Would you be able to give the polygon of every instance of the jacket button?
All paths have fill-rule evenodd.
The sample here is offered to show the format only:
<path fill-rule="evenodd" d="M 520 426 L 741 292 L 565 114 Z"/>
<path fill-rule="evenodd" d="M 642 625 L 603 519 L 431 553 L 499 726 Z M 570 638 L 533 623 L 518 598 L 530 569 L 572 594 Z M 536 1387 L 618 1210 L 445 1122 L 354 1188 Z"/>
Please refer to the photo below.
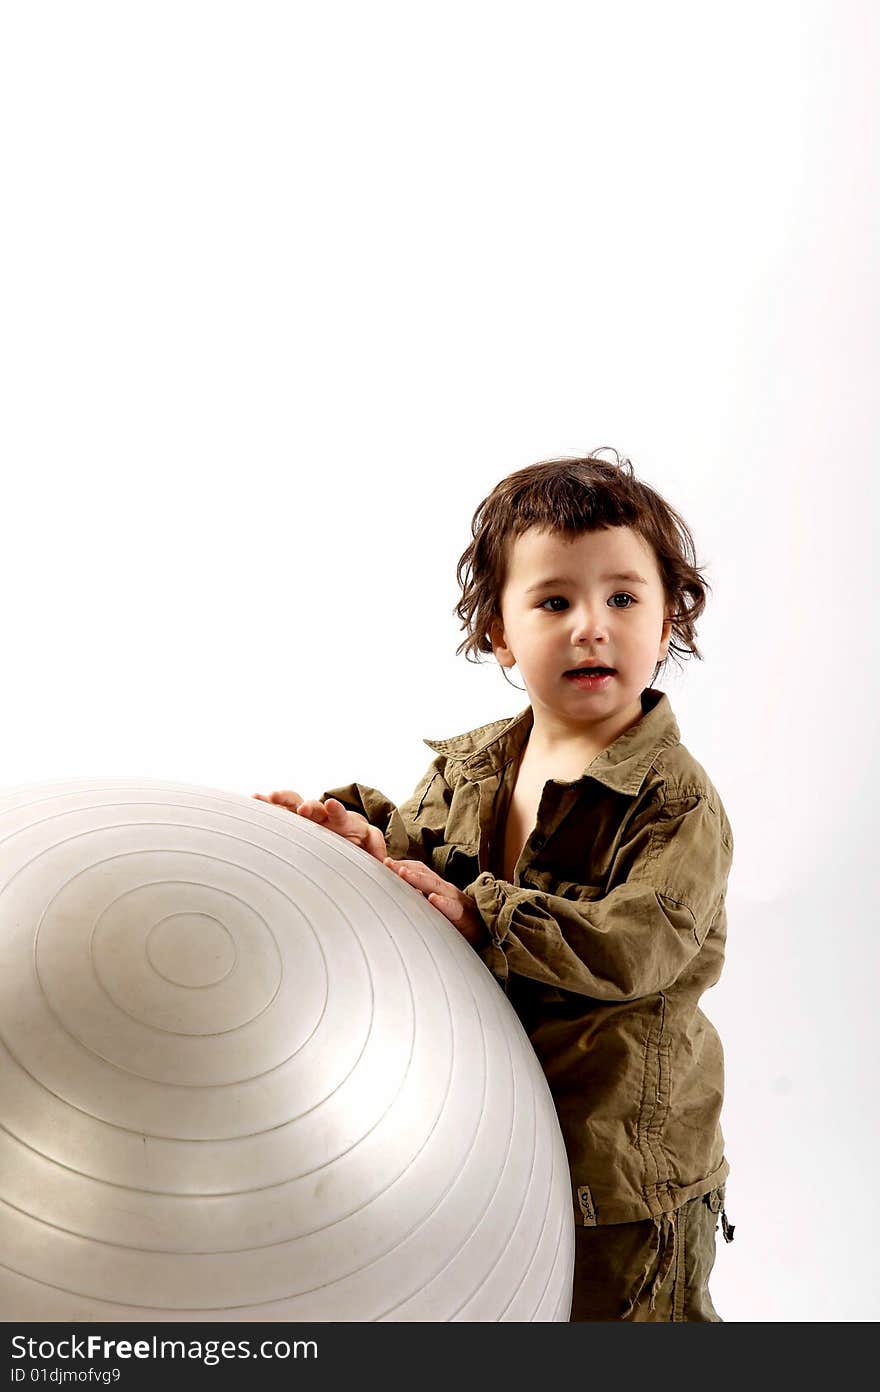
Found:
<path fill-rule="evenodd" d="M 540 834 L 533 837 L 532 844 L 534 850 L 539 851 L 545 844 L 546 838 Z"/>

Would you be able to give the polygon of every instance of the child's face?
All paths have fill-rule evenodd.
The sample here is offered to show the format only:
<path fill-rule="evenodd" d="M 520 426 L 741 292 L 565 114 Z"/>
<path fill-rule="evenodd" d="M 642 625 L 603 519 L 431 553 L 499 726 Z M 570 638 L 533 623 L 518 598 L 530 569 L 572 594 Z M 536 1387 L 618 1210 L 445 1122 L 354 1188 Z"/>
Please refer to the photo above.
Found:
<path fill-rule="evenodd" d="M 507 578 L 501 597 L 501 622 L 494 625 L 491 634 L 496 658 L 502 666 L 518 665 L 537 719 L 574 731 L 612 723 L 621 718 L 637 719 L 641 713 L 640 692 L 651 683 L 656 663 L 666 657 L 671 630 L 662 582 L 652 547 L 629 527 L 611 527 L 573 537 L 532 528 L 513 541 L 508 558 Z M 593 684 L 566 674 L 585 663 L 613 668 L 613 674 Z M 642 578 L 619 579 L 624 573 Z"/>

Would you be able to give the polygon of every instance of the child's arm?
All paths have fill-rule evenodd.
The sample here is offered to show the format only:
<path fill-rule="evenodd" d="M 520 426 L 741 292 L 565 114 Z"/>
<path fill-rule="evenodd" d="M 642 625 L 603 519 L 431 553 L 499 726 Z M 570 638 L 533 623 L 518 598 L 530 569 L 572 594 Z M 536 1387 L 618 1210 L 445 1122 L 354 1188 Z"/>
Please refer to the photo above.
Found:
<path fill-rule="evenodd" d="M 430 866 L 433 851 L 443 842 L 452 790 L 444 777 L 446 761 L 445 756 L 438 756 L 420 781 L 411 797 L 398 807 L 381 792 L 366 785 L 355 783 L 325 791 L 319 799 L 307 801 L 294 791 L 276 792 L 268 796 L 256 794 L 259 799 L 279 805 L 326 826 L 382 861 L 389 856 L 399 860 L 419 860 Z"/>
<path fill-rule="evenodd" d="M 722 910 L 732 850 L 718 813 L 704 796 L 696 795 L 651 805 L 633 822 L 607 889 L 574 884 L 557 885 L 558 893 L 549 893 L 499 880 L 485 872 L 465 890 L 474 900 L 493 941 L 484 958 L 500 981 L 511 972 L 605 1001 L 632 999 L 667 989 L 698 952 Z"/>
<path fill-rule="evenodd" d="M 442 773 L 443 757 L 436 759 L 409 800 L 398 809 L 377 790 L 355 783 L 323 794 L 322 799 L 308 802 L 292 791 L 276 792 L 267 797 L 257 794 L 256 798 L 283 806 L 320 824 L 360 846 L 417 889 L 444 915 L 473 946 L 479 948 L 488 942 L 488 933 L 473 900 L 430 868 L 430 850 L 442 843 L 451 791 Z M 386 836 L 388 843 L 406 847 L 406 857 L 397 859 L 390 856 L 386 848 Z M 376 824 L 367 820 L 368 813 Z"/>
<path fill-rule="evenodd" d="M 398 807 L 382 793 L 371 787 L 358 783 L 332 789 L 321 795 L 321 800 L 336 799 L 349 811 L 362 817 L 382 834 L 387 849 L 382 854 L 397 859 L 415 859 L 431 866 L 434 849 L 443 844 L 452 791 L 445 777 L 446 758 L 441 755 L 434 759 L 409 799 Z"/>

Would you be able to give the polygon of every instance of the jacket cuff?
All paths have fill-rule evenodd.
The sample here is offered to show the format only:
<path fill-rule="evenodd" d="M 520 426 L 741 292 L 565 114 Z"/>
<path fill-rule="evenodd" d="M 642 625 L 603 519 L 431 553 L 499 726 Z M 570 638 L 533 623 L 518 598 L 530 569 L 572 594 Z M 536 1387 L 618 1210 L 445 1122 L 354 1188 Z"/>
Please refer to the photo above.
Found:
<path fill-rule="evenodd" d="M 479 951 L 482 959 L 498 982 L 506 989 L 509 976 L 508 965 L 503 943 L 508 932 L 513 905 L 508 905 L 498 880 L 489 872 L 483 872 L 464 892 L 473 899 L 491 937 L 491 942 Z"/>
<path fill-rule="evenodd" d="M 421 859 L 419 848 L 411 842 L 402 817 L 395 806 L 391 812 L 386 825 L 382 828 L 389 856 L 395 860 L 412 859 Z"/>

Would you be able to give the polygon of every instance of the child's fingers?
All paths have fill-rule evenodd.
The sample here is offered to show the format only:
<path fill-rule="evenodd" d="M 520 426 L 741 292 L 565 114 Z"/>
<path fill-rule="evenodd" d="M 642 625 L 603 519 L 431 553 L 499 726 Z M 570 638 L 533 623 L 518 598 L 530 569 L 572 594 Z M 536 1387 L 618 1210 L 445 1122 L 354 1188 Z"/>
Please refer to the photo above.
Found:
<path fill-rule="evenodd" d="M 428 883 L 423 874 L 434 875 L 419 862 L 407 860 L 397 860 L 386 856 L 383 861 L 387 866 L 400 876 L 409 880 L 414 883 L 418 880 L 424 885 Z"/>
<path fill-rule="evenodd" d="M 421 862 L 408 860 L 397 861 L 387 856 L 384 862 L 401 877 L 418 889 L 428 898 L 432 892 L 442 894 L 446 884 L 439 875 Z"/>
<path fill-rule="evenodd" d="M 332 831 L 348 839 L 360 840 L 365 835 L 369 828 L 369 823 L 357 814 L 349 812 L 342 803 L 335 799 L 328 799 L 322 804 L 318 804 L 323 810 L 327 828 Z"/>
<path fill-rule="evenodd" d="M 324 806 L 328 816 L 327 827 L 341 835 L 379 861 L 384 859 L 387 849 L 383 833 L 377 828 L 372 826 L 362 814 L 349 812 L 341 802 L 332 798 L 325 801 Z"/>
<path fill-rule="evenodd" d="M 432 892 L 426 896 L 429 902 L 442 913 L 451 923 L 455 924 L 461 919 L 463 911 L 461 905 L 456 901 L 436 892 Z"/>
<path fill-rule="evenodd" d="M 382 836 L 364 817 L 357 813 L 351 813 L 340 801 L 330 798 L 323 805 L 326 815 L 328 828 L 359 844 L 365 843 L 372 839 L 373 834 Z M 382 843 L 384 847 L 384 837 Z"/>
<path fill-rule="evenodd" d="M 289 810 L 295 810 L 303 802 L 299 794 L 292 790 L 273 791 L 270 795 L 254 794 L 254 798 L 275 805 L 283 806 Z"/>
<path fill-rule="evenodd" d="M 319 799 L 303 800 L 294 790 L 283 790 L 270 795 L 254 794 L 256 799 L 279 805 L 341 836 L 363 849 L 376 859 L 383 860 L 386 850 L 386 844 L 382 833 L 359 814 L 349 812 L 339 800 L 330 798 L 323 802 Z"/>

